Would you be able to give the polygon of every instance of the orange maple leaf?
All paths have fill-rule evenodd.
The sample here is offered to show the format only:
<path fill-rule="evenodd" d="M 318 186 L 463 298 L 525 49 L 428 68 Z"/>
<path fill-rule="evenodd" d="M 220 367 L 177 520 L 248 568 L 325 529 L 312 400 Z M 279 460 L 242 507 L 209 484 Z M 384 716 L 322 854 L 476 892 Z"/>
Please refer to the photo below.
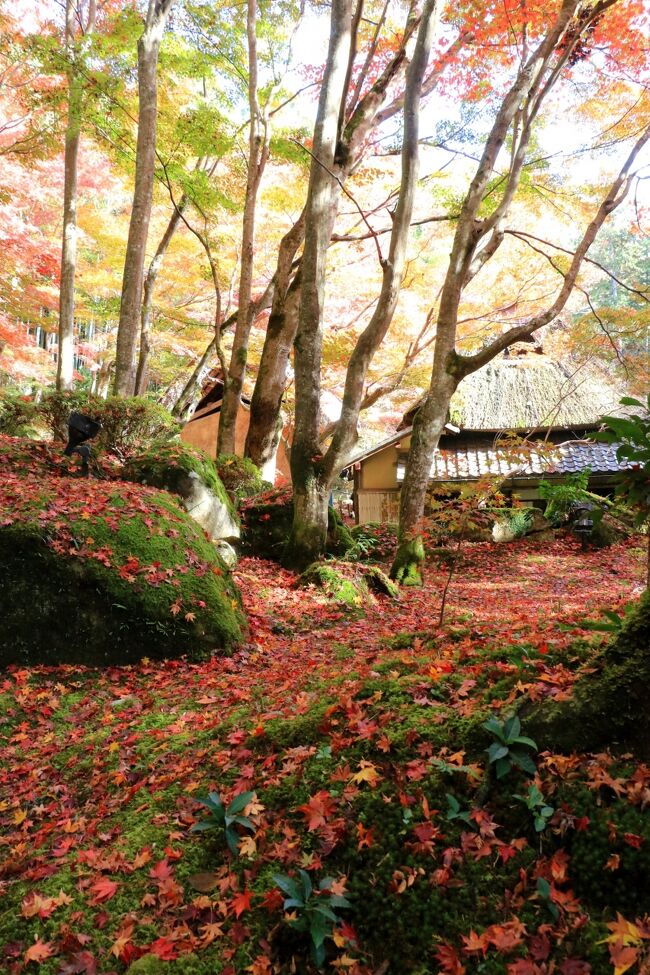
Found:
<path fill-rule="evenodd" d="M 336 807 L 336 803 L 332 798 L 329 792 L 325 790 L 321 790 L 309 799 L 306 803 L 297 808 L 305 817 L 307 821 L 308 830 L 313 831 L 321 826 L 325 825 L 327 819 L 332 813 Z"/>
<path fill-rule="evenodd" d="M 25 952 L 24 959 L 25 964 L 33 961 L 39 964 L 54 954 L 54 950 L 52 942 L 44 942 L 39 939 Z"/>

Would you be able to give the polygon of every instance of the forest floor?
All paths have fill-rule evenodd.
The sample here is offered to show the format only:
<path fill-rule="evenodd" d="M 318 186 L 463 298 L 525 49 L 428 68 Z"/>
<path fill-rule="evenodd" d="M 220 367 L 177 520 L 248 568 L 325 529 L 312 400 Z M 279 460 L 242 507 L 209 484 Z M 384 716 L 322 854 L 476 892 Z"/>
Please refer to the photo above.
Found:
<path fill-rule="evenodd" d="M 552 755 L 536 744 L 501 746 L 484 721 L 499 729 L 524 699 L 564 698 L 604 637 L 574 625 L 633 600 L 642 590 L 644 555 L 637 541 L 585 553 L 572 537 L 467 546 L 450 587 L 444 625 L 437 624 L 446 572 L 429 569 L 423 590 L 403 590 L 399 603 L 381 596 L 360 609 L 342 612 L 315 590 L 296 589 L 294 576 L 269 562 L 243 558 L 236 572 L 250 623 L 248 643 L 233 656 L 193 665 L 183 660 L 98 670 L 75 667 L 12 669 L 0 681 L 0 955 L 9 974 L 105 975 L 127 971 L 179 975 L 266 975 L 323 969 L 361 975 L 407 972 L 504 975 L 579 975 L 650 971 L 650 769 L 628 755 Z M 196 800 L 214 791 L 246 822 L 196 832 L 211 811 Z M 507 773 L 497 780 L 485 770 L 500 755 Z"/>

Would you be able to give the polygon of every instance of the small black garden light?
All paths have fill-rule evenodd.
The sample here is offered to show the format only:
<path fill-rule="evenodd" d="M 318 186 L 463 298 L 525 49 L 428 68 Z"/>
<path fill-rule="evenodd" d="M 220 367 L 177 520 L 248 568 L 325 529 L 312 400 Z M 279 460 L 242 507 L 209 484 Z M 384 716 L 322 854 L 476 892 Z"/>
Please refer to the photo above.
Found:
<path fill-rule="evenodd" d="M 582 547 L 585 550 L 593 531 L 593 519 L 591 514 L 594 509 L 594 505 L 587 502 L 580 502 L 573 507 L 573 531 L 580 536 Z"/>
<path fill-rule="evenodd" d="M 102 425 L 97 421 L 86 415 L 76 412 L 71 412 L 68 422 L 68 442 L 64 450 L 64 456 L 71 456 L 75 453 L 79 454 L 82 459 L 81 474 L 86 477 L 89 472 L 89 459 L 92 453 L 90 445 L 85 442 L 96 436 Z"/>

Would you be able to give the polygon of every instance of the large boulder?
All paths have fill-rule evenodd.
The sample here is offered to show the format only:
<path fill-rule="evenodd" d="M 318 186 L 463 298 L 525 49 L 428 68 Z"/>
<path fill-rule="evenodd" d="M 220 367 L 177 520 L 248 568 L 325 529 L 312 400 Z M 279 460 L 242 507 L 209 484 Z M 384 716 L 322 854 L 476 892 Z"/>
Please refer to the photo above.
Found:
<path fill-rule="evenodd" d="M 72 663 L 95 665 L 127 663 L 145 656 L 156 658 L 185 654 L 198 660 L 216 650 L 229 653 L 242 639 L 245 622 L 237 589 L 218 551 L 174 497 L 154 489 L 127 483 L 71 477 L 54 465 L 41 444 L 30 447 L 0 437 L 0 461 L 4 469 L 0 492 L 0 667 L 14 662 L 22 665 Z"/>
<path fill-rule="evenodd" d="M 199 524 L 212 540 L 224 540 L 231 543 L 239 541 L 240 535 L 239 521 L 234 507 L 218 475 L 213 461 L 201 450 L 179 442 L 159 444 L 129 460 L 123 471 L 126 479 L 168 491 L 178 496 L 189 515 Z"/>

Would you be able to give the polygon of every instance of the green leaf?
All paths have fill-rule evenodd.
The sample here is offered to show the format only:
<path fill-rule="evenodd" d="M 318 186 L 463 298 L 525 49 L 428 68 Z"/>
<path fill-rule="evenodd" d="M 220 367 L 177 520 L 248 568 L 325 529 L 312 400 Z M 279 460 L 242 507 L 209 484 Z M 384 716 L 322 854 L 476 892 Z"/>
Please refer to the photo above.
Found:
<path fill-rule="evenodd" d="M 512 766 L 510 760 L 502 758 L 497 760 L 495 766 L 497 779 L 501 779 L 508 774 Z"/>
<path fill-rule="evenodd" d="M 483 723 L 481 727 L 498 737 L 501 741 L 505 741 L 501 723 L 496 718 L 491 718 Z"/>
<path fill-rule="evenodd" d="M 272 878 L 277 887 L 292 898 L 300 898 L 302 893 L 301 889 L 296 881 L 286 875 L 275 874 Z"/>
<path fill-rule="evenodd" d="M 239 794 L 233 798 L 226 811 L 230 817 L 242 812 L 247 805 L 251 802 L 254 797 L 255 793 L 251 791 L 247 791 Z"/>
<path fill-rule="evenodd" d="M 504 728 L 504 737 L 507 742 L 513 741 L 515 737 L 519 735 L 521 728 L 521 724 L 518 716 L 515 715 L 506 721 Z"/>
<path fill-rule="evenodd" d="M 512 744 L 522 744 L 527 746 L 537 751 L 538 747 L 534 740 L 526 736 L 518 736 L 512 740 Z"/>
<path fill-rule="evenodd" d="M 313 890 L 312 885 L 311 879 L 308 873 L 300 868 L 298 872 L 301 878 L 304 891 L 305 891 L 305 901 L 308 900 L 311 895 Z"/>
<path fill-rule="evenodd" d="M 513 762 L 521 769 L 529 774 L 534 775 L 536 771 L 536 766 L 529 754 L 512 749 L 510 753 Z"/>
<path fill-rule="evenodd" d="M 491 763 L 495 762 L 503 758 L 509 753 L 509 746 L 497 743 L 492 743 L 489 747 L 487 751 Z"/>

